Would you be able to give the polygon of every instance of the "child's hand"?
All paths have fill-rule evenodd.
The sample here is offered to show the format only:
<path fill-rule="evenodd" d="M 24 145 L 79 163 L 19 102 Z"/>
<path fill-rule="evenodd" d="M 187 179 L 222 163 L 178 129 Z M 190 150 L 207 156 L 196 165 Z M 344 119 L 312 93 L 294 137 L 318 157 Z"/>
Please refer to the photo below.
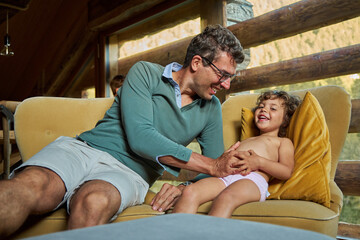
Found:
<path fill-rule="evenodd" d="M 254 171 L 258 170 L 259 166 L 259 156 L 252 150 L 247 150 L 249 151 L 244 151 L 240 152 L 241 154 L 241 168 L 240 166 L 241 171 L 240 174 L 244 176 L 248 175 L 249 174 L 253 171 Z"/>

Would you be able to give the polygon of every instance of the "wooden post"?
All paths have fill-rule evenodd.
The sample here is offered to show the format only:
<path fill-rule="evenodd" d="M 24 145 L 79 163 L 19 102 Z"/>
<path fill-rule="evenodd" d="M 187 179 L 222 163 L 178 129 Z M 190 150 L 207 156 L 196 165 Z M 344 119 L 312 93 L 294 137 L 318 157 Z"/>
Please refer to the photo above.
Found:
<path fill-rule="evenodd" d="M 360 133 L 360 99 L 353 99 L 351 102 L 352 105 L 351 118 L 349 129 L 349 133 Z"/>
<path fill-rule="evenodd" d="M 208 25 L 212 25 L 219 24 L 226 27 L 226 1 L 224 0 L 200 0 L 200 7 L 201 29 L 204 30 Z M 216 96 L 219 98 L 220 102 L 224 102 L 226 99 L 226 95 L 227 97 L 226 91 L 223 90 L 216 93 Z"/>
<path fill-rule="evenodd" d="M 360 160 L 347 160 L 345 161 L 339 161 L 335 177 L 335 181 L 345 196 L 346 195 L 360 196 Z"/>
<path fill-rule="evenodd" d="M 201 5 L 200 11 L 201 25 L 201 29 L 204 30 L 208 25 L 212 25 L 219 24 L 226 27 L 226 1 L 224 0 L 200 0 L 200 7 Z"/>
<path fill-rule="evenodd" d="M 360 69 L 360 44 L 347 47 L 328 51 L 289 60 L 253 68 L 240 71 L 238 76 L 232 83 L 229 92 L 231 93 L 268 87 L 310 81 L 343 75 L 347 74 L 358 73 Z"/>

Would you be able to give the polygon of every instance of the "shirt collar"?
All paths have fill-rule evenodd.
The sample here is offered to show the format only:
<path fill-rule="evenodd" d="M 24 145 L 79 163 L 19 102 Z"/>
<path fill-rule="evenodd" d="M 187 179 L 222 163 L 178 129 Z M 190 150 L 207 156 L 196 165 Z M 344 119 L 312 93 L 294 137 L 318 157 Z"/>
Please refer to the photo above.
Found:
<path fill-rule="evenodd" d="M 166 65 L 162 76 L 169 80 L 170 83 L 174 86 L 178 85 L 179 84 L 175 81 L 174 80 L 172 76 L 172 72 L 176 72 L 180 70 L 182 67 L 182 65 L 176 62 L 169 63 L 171 64 Z"/>

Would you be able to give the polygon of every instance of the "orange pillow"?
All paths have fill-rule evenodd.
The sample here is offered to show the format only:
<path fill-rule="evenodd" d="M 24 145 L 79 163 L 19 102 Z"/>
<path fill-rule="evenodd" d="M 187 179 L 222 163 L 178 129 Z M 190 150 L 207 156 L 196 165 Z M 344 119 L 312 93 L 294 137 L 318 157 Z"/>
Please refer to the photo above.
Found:
<path fill-rule="evenodd" d="M 266 199 L 291 199 L 312 201 L 330 208 L 330 191 L 329 187 L 331 160 L 331 150 L 328 129 L 322 109 L 316 98 L 309 92 L 307 92 L 301 104 L 295 112 L 290 122 L 287 132 L 287 137 L 291 139 L 294 144 L 295 150 L 295 164 L 293 173 L 290 179 L 286 181 L 281 181 L 274 178 L 269 184 L 269 188 L 270 196 Z M 243 109 L 242 122 L 242 128 L 241 141 L 252 136 L 256 136 L 258 130 L 249 122 L 253 120 L 253 113 L 248 109 Z"/>

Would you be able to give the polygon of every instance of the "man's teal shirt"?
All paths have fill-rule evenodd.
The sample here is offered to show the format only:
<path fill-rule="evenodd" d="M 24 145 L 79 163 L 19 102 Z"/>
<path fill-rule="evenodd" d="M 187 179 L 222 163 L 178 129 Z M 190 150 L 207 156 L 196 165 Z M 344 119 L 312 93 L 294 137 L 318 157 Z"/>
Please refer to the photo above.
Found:
<path fill-rule="evenodd" d="M 82 133 L 79 137 L 93 147 L 107 152 L 141 176 L 151 185 L 165 170 L 176 176 L 179 174 L 180 169 L 160 164 L 157 159 L 162 156 L 170 155 L 182 161 L 189 161 L 192 151 L 186 147 L 195 137 L 200 144 L 203 155 L 212 158 L 218 158 L 224 151 L 221 109 L 220 101 L 214 96 L 211 100 L 197 99 L 190 104 L 179 108 L 176 101 L 175 88 L 168 78 L 163 75 L 165 67 L 147 62 L 137 62 L 130 70 L 123 85 L 118 92 L 118 96 L 114 98 L 114 103 L 106 113 L 103 119 L 98 122 L 95 128 L 89 131 Z"/>

